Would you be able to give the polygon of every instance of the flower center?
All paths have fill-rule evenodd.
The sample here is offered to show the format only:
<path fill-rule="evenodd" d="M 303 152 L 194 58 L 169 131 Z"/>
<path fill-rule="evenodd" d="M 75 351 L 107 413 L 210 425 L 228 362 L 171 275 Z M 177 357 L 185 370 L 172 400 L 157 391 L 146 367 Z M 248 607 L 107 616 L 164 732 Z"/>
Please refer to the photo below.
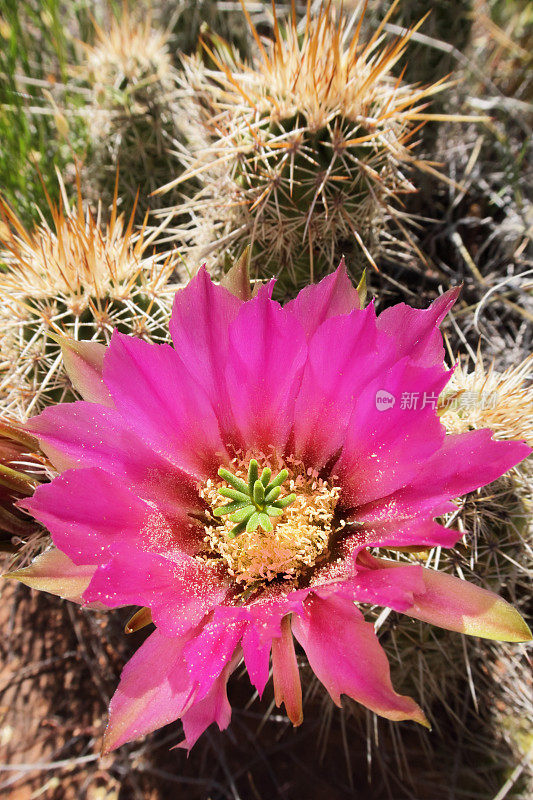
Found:
<path fill-rule="evenodd" d="M 221 468 L 218 473 L 220 480 L 208 480 L 200 493 L 212 510 L 212 523 L 205 526 L 206 535 L 204 540 L 208 549 L 206 558 L 221 558 L 237 583 L 252 591 L 277 578 L 296 581 L 298 577 L 327 557 L 335 510 L 341 490 L 319 477 L 316 471 L 304 467 L 303 463 L 289 456 L 283 465 L 276 456 L 267 457 L 263 455 L 258 458 L 237 457 L 233 459 L 232 470 Z M 231 502 L 221 506 L 228 498 Z"/>
<path fill-rule="evenodd" d="M 229 535 L 233 538 L 244 530 L 249 533 L 261 528 L 268 533 L 274 529 L 270 518 L 282 515 L 283 510 L 296 500 L 296 494 L 288 494 L 280 500 L 281 487 L 289 475 L 288 469 L 282 469 L 272 481 L 272 469 L 266 466 L 262 471 L 261 478 L 259 478 L 259 466 L 256 459 L 252 459 L 249 464 L 247 484 L 237 475 L 222 467 L 218 471 L 219 476 L 234 488 L 223 487 L 218 489 L 220 495 L 229 498 L 233 501 L 228 504 L 214 509 L 215 516 L 223 516 L 228 515 L 231 522 L 236 523 Z"/>

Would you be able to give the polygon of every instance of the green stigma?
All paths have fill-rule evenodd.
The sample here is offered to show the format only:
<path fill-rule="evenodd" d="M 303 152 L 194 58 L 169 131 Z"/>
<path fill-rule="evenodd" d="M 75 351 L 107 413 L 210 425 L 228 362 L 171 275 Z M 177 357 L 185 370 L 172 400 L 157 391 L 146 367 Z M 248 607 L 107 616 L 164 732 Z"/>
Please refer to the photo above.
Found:
<path fill-rule="evenodd" d="M 243 531 L 252 532 L 260 528 L 267 532 L 272 531 L 273 526 L 270 518 L 280 516 L 287 507 L 295 501 L 296 495 L 290 494 L 280 498 L 282 485 L 288 477 L 289 473 L 286 469 L 281 470 L 275 478 L 271 480 L 272 473 L 270 468 L 264 468 L 259 478 L 259 466 L 257 460 L 253 459 L 249 463 L 248 478 L 248 483 L 233 474 L 228 470 L 222 467 L 218 470 L 218 475 L 226 481 L 232 488 L 220 488 L 219 493 L 233 501 L 226 505 L 215 508 L 213 512 L 215 516 L 222 516 L 229 515 L 230 522 L 236 523 L 229 535 L 233 538 Z"/>

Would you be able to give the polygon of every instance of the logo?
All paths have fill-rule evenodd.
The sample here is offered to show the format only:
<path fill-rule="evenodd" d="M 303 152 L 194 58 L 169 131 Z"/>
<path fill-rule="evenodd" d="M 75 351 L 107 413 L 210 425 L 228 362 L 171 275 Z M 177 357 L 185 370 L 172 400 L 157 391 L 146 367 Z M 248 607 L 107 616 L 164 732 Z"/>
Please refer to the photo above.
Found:
<path fill-rule="evenodd" d="M 379 390 L 376 392 L 375 401 L 376 407 L 378 411 L 385 411 L 389 409 L 394 407 L 396 400 L 393 394 L 385 390 Z"/>

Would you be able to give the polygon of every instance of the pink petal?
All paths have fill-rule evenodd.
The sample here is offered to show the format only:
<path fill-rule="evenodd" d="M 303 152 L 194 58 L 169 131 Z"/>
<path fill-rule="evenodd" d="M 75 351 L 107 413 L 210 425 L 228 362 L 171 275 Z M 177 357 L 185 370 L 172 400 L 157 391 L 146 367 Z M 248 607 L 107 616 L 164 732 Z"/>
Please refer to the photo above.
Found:
<path fill-rule="evenodd" d="M 424 582 L 422 576 L 422 567 L 418 565 L 395 564 L 394 568 L 382 569 L 365 568 L 359 565 L 355 576 L 337 586 L 337 593 L 350 598 L 359 603 L 369 603 L 391 608 L 400 612 L 405 612 L 413 605 L 414 595 L 425 591 Z M 322 592 L 314 587 L 316 593 L 323 597 Z"/>
<path fill-rule="evenodd" d="M 128 605 L 140 605 L 150 608 L 152 619 L 165 636 L 179 636 L 198 624 L 205 615 L 224 600 L 228 589 L 220 573 L 201 560 L 184 556 L 175 561 L 163 558 L 157 554 L 136 552 L 128 555 L 117 556 L 104 566 L 98 568 L 84 596 L 87 601 L 98 601 L 109 607 Z"/>
<path fill-rule="evenodd" d="M 61 337 L 60 342 L 63 355 L 63 360 L 65 368 L 73 386 L 85 400 L 110 406 L 114 405 L 111 396 L 102 376 L 104 358 L 107 348 L 102 344 L 90 341 L 78 341 Z"/>
<path fill-rule="evenodd" d="M 31 419 L 27 427 L 38 437 L 41 447 L 57 468 L 61 470 L 78 467 L 99 467 L 134 487 L 137 494 L 156 502 L 161 509 L 186 523 L 190 521 L 187 516 L 188 511 L 200 511 L 201 507 L 195 481 L 187 474 L 154 452 L 140 436 L 130 428 L 117 410 L 92 403 L 79 402 L 71 404 L 62 404 L 45 409 L 40 415 Z"/>
<path fill-rule="evenodd" d="M 460 532 L 445 527 L 428 518 L 422 518 L 414 517 L 389 521 L 385 510 L 380 510 L 383 520 L 377 518 L 377 514 L 369 513 L 368 518 L 372 517 L 372 521 L 365 521 L 366 517 L 360 511 L 354 512 L 354 518 L 359 524 L 355 526 L 355 532 L 353 536 L 353 544 L 359 547 L 405 547 L 418 546 L 422 548 L 439 546 L 447 548 L 453 547 L 462 536 Z"/>
<path fill-rule="evenodd" d="M 441 334 L 438 327 L 459 296 L 461 290 L 460 286 L 451 289 L 438 298 L 426 310 L 414 309 L 402 303 L 384 310 L 379 316 L 377 322 L 378 328 L 389 335 L 393 343 L 396 359 L 407 356 L 425 366 L 440 364 L 444 361 L 445 354 Z"/>
<path fill-rule="evenodd" d="M 230 675 L 237 665 L 240 659 L 240 652 L 224 669 L 211 688 L 206 696 L 198 702 L 194 702 L 191 706 L 182 716 L 182 723 L 186 739 L 178 745 L 190 751 L 200 736 L 212 723 L 216 722 L 220 730 L 227 728 L 231 718 L 231 708 L 227 696 L 227 682 Z"/>
<path fill-rule="evenodd" d="M 252 601 L 246 606 L 248 622 L 242 637 L 241 645 L 247 670 L 251 681 L 261 695 L 268 680 L 269 674 L 269 661 L 273 638 L 282 638 L 282 619 L 292 613 L 303 613 L 303 601 L 312 588 L 287 591 L 287 587 L 271 585 L 258 599 Z"/>
<path fill-rule="evenodd" d="M 143 438 L 163 457 L 168 459 L 181 468 L 200 478 L 213 473 L 223 463 L 227 461 L 227 454 L 221 440 L 217 419 L 205 391 L 189 374 L 173 349 L 168 345 L 150 344 L 138 339 L 123 335 L 115 331 L 106 355 L 104 367 L 104 378 L 111 391 L 116 407 L 128 422 L 129 426 Z"/>
<path fill-rule="evenodd" d="M 427 460 L 442 444 L 446 432 L 435 412 L 437 400 L 449 377 L 440 366 L 424 369 L 416 365 L 408 358 L 403 358 L 362 389 L 356 400 L 346 432 L 341 456 L 332 469 L 332 474 L 338 476 L 342 490 L 342 505 L 347 508 L 358 506 L 389 494 L 411 480 Z M 406 395 L 420 397 L 420 408 L 413 409 L 401 399 Z M 383 408 L 377 405 L 377 395 L 393 398 L 394 404 Z"/>
<path fill-rule="evenodd" d="M 420 549 L 439 545 L 449 547 L 453 546 L 462 535 L 458 532 L 449 530 L 430 520 L 413 519 L 400 523 L 377 525 L 373 530 L 363 526 L 354 525 L 354 533 L 347 535 L 339 548 L 338 557 L 328 561 L 314 570 L 309 586 L 311 590 L 323 596 L 333 591 L 350 594 L 353 599 L 363 602 L 372 602 L 381 603 L 377 595 L 369 594 L 375 589 L 381 591 L 380 582 L 374 584 L 372 575 L 366 575 L 361 563 L 362 559 L 367 556 L 367 548 L 375 546 L 396 548 L 415 547 Z M 411 602 L 405 593 L 417 590 L 413 582 L 416 576 L 413 572 L 410 579 L 406 572 L 405 578 L 406 584 L 399 586 L 400 595 L 396 597 L 396 587 L 384 604 L 399 610 L 398 603 L 407 603 Z"/>
<path fill-rule="evenodd" d="M 83 603 L 82 596 L 89 583 L 95 571 L 95 566 L 81 565 L 75 565 L 69 557 L 55 547 L 46 551 L 34 559 L 29 566 L 4 574 L 4 578 L 15 579 L 34 589 L 51 593 L 58 596 L 76 603 Z"/>
<path fill-rule="evenodd" d="M 358 510 L 357 518 L 363 522 L 378 519 L 398 520 L 423 514 L 429 514 L 434 517 L 453 508 L 448 501 L 492 482 L 525 458 L 532 450 L 522 442 L 492 440 L 492 431 L 484 429 L 445 437 L 441 448 L 426 461 L 409 484 L 388 496 L 369 504 Z"/>
<path fill-rule="evenodd" d="M 373 306 L 369 305 L 362 311 L 354 311 L 346 316 L 330 318 L 323 323 L 309 342 L 309 354 L 295 408 L 294 451 L 296 455 L 319 468 L 340 450 L 355 400 L 361 390 L 382 369 L 383 361 L 387 357 L 388 337 L 377 330 Z"/>
<path fill-rule="evenodd" d="M 455 300 L 458 290 L 452 290 L 424 311 L 413 310 L 404 304 L 385 310 L 376 321 L 372 304 L 362 311 L 354 311 L 345 316 L 331 318 L 322 324 L 310 341 L 308 359 L 295 411 L 295 453 L 319 469 L 340 451 L 354 404 L 362 389 L 368 387 L 369 382 L 384 375 L 386 370 L 398 361 L 408 356 L 420 366 L 442 365 L 444 354 L 441 335 L 436 326 Z"/>
<path fill-rule="evenodd" d="M 185 288 L 176 292 L 170 324 L 170 330 L 177 354 L 188 371 L 208 395 L 223 430 L 227 430 L 232 424 L 225 378 L 225 371 L 228 354 L 228 332 L 230 324 L 234 321 L 243 303 L 224 288 L 213 283 L 204 266 Z"/>
<path fill-rule="evenodd" d="M 360 307 L 360 303 L 358 293 L 350 281 L 343 257 L 336 271 L 323 279 L 317 284 L 308 286 L 301 290 L 296 298 L 286 303 L 285 308 L 297 317 L 303 328 L 308 338 L 312 336 L 320 325 L 328 318 L 346 314 Z"/>
<path fill-rule="evenodd" d="M 230 607 L 219 607 L 215 612 L 213 618 L 204 624 L 199 634 L 192 639 L 185 649 L 185 658 L 189 673 L 197 688 L 195 697 L 197 702 L 206 696 L 215 682 L 231 659 L 236 647 L 239 642 L 246 627 L 246 612 L 244 608 Z"/>
<path fill-rule="evenodd" d="M 301 684 L 291 628 L 291 616 L 285 616 L 281 624 L 281 637 L 272 639 L 272 664 L 275 698 L 276 704 L 279 708 L 283 702 L 287 715 L 295 727 L 303 722 L 302 697 Z"/>
<path fill-rule="evenodd" d="M 276 278 L 272 278 L 265 283 L 256 283 L 252 291 L 252 299 L 258 298 L 272 300 L 272 297 L 276 282 Z"/>
<path fill-rule="evenodd" d="M 310 592 L 309 588 L 288 591 L 287 587 L 271 584 L 259 598 L 250 602 L 246 607 L 251 624 L 258 634 L 261 645 L 270 643 L 273 637 L 282 637 L 281 621 L 286 615 L 303 612 L 303 602 Z"/>
<path fill-rule="evenodd" d="M 416 703 L 410 698 L 399 695 L 393 689 L 390 678 L 390 668 L 385 654 L 379 643 L 372 624 L 364 622 L 362 615 L 352 602 L 342 597 L 332 596 L 327 598 L 311 597 L 306 601 L 306 612 L 304 616 L 293 618 L 293 632 L 305 651 L 312 669 L 326 688 L 336 704 L 341 705 L 340 694 L 346 694 L 378 714 L 394 721 L 411 719 L 423 724 L 427 724 L 424 714 Z"/>
<path fill-rule="evenodd" d="M 32 497 L 21 501 L 19 505 L 28 511 L 50 531 L 55 545 L 65 553 L 78 565 L 106 563 L 112 555 L 135 548 L 140 549 L 176 549 L 173 532 L 160 512 L 140 499 L 121 482 L 102 470 L 92 468 L 80 470 L 68 470 L 50 483 L 39 486 Z"/>
<path fill-rule="evenodd" d="M 229 354 L 226 375 L 230 401 L 237 428 L 235 435 L 236 443 L 246 449 L 262 449 L 267 453 L 272 446 L 282 452 L 288 438 L 292 424 L 294 403 L 307 353 L 305 335 L 301 326 L 294 316 L 269 299 L 267 290 L 263 288 L 255 299 L 243 304 L 235 321 L 230 328 Z"/>
<path fill-rule="evenodd" d="M 533 637 L 526 623 L 519 613 L 507 602 L 492 592 L 448 574 L 423 568 L 422 573 L 425 591 L 415 596 L 415 602 L 411 607 L 404 610 L 405 614 L 446 629 L 484 638 L 512 642 L 529 641 Z M 382 565 L 388 562 L 381 561 Z"/>
<path fill-rule="evenodd" d="M 262 642 L 256 628 L 252 625 L 248 625 L 243 635 L 241 643 L 246 668 L 251 682 L 257 690 L 260 697 L 262 696 L 264 689 L 269 678 L 269 663 L 271 647 L 271 640 L 267 640 L 267 643 Z"/>
<path fill-rule="evenodd" d="M 166 638 L 156 629 L 136 652 L 124 668 L 118 688 L 111 701 L 109 722 L 105 733 L 103 745 L 103 754 L 108 753 L 125 743 L 172 722 L 184 713 L 194 697 L 193 683 L 185 667 L 183 660 L 183 649 L 189 637 Z"/>

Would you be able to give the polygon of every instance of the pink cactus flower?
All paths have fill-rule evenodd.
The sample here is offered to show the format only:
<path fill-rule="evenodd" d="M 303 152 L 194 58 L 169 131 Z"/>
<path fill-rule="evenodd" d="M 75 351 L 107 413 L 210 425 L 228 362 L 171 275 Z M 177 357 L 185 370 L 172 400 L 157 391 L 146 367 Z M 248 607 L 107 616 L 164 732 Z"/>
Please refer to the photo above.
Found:
<path fill-rule="evenodd" d="M 176 294 L 170 328 L 174 345 L 155 345 L 115 332 L 107 350 L 98 345 L 69 343 L 64 356 L 74 384 L 86 400 L 48 408 L 27 426 L 60 474 L 19 504 L 50 530 L 55 547 L 13 577 L 78 602 L 108 607 L 139 605 L 141 621 L 156 627 L 125 667 L 111 703 L 104 752 L 180 718 L 188 749 L 213 721 L 225 729 L 231 714 L 226 692 L 228 678 L 242 660 L 260 695 L 272 669 L 275 698 L 296 726 L 302 722 L 302 696 L 294 639 L 301 645 L 313 670 L 338 706 L 344 693 L 385 718 L 428 723 L 416 701 L 393 690 L 388 662 L 371 623 L 365 622 L 358 603 L 373 603 L 454 631 L 514 642 L 531 638 L 520 615 L 499 596 L 454 577 L 392 558 L 395 548 L 453 546 L 460 534 L 433 521 L 454 507 L 450 501 L 494 480 L 530 454 L 525 443 L 493 441 L 490 429 L 446 436 L 434 406 L 448 379 L 439 324 L 457 297 L 457 288 L 443 294 L 425 311 L 399 304 L 377 315 L 372 304 L 363 309 L 343 267 L 283 306 L 271 299 L 273 282 L 245 301 L 212 282 L 205 269 Z"/>

